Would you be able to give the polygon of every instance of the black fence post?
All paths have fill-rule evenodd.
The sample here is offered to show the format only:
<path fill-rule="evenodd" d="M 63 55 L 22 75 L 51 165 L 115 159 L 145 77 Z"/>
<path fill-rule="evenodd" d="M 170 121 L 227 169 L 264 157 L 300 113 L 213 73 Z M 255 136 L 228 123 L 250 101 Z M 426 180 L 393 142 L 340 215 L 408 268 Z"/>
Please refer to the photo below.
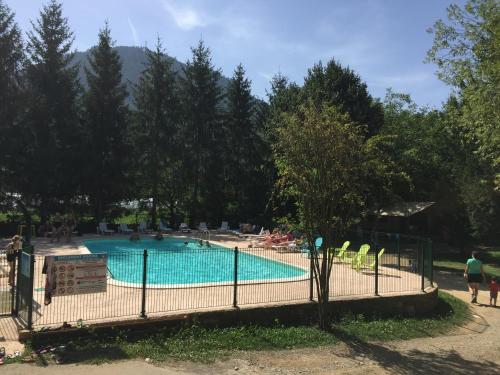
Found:
<path fill-rule="evenodd" d="M 400 235 L 398 232 L 396 235 L 397 244 L 396 242 L 398 258 L 398 270 L 402 269 L 401 268 L 401 259 L 400 242 Z"/>
<path fill-rule="evenodd" d="M 146 312 L 146 295 L 147 275 L 147 260 L 148 254 L 147 249 L 144 249 L 143 256 L 143 271 L 142 292 L 142 303 L 140 316 L 141 318 L 145 318 L 147 317 Z"/>
<path fill-rule="evenodd" d="M 425 258 L 423 241 L 421 239 L 420 242 L 420 249 L 421 255 L 420 253 L 421 263 L 421 291 L 423 292 L 425 289 Z"/>
<path fill-rule="evenodd" d="M 312 301 L 313 301 L 313 289 L 314 277 L 313 273 L 314 263 L 312 250 L 309 251 L 310 263 L 310 269 L 309 296 L 309 300 Z"/>
<path fill-rule="evenodd" d="M 233 307 L 237 309 L 237 297 L 238 277 L 238 247 L 235 247 L 234 252 L 234 277 L 233 296 Z"/>
<path fill-rule="evenodd" d="M 15 284 L 11 286 L 11 312 L 12 316 L 17 316 L 17 309 L 16 305 L 17 298 L 16 298 L 18 286 L 18 282 L 19 272 L 16 267 L 18 266 L 19 261 L 16 260 L 20 257 L 19 256 L 18 254 L 14 259 L 13 264 L 12 266 L 16 273 L 16 277 Z M 9 271 L 10 273 L 10 268 Z"/>
<path fill-rule="evenodd" d="M 379 294 L 379 266 L 378 253 L 377 238 L 375 235 L 374 246 L 375 266 L 375 293 L 374 293 L 377 297 Z"/>
<path fill-rule="evenodd" d="M 33 253 L 33 248 L 34 247 L 30 246 L 29 263 L 30 261 L 29 270 L 29 277 L 27 301 L 27 329 L 31 331 L 33 323 L 33 297 L 34 275 L 34 269 L 35 257 Z"/>
<path fill-rule="evenodd" d="M 430 286 L 433 287 L 433 247 L 432 240 L 430 239 L 428 239 L 428 244 L 429 248 L 428 248 L 430 267 Z"/>

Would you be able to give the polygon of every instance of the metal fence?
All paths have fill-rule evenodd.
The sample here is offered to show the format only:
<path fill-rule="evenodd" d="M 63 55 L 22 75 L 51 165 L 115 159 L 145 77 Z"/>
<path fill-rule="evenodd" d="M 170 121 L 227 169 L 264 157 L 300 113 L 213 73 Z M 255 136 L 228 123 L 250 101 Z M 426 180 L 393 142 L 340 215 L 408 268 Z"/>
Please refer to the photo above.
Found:
<path fill-rule="evenodd" d="M 23 252 L 17 274 L 18 292 L 13 309 L 28 328 L 59 325 L 65 322 L 72 324 L 80 320 L 90 323 L 213 309 L 284 302 L 316 300 L 316 289 L 312 278 L 310 252 L 305 248 L 234 248 L 204 247 L 199 249 L 179 248 L 137 251 L 108 251 L 107 292 L 49 297 L 46 293 L 46 275 L 43 269 L 45 257 Z M 337 251 L 330 281 L 329 294 L 333 298 L 348 296 L 398 293 L 423 290 L 432 283 L 432 253 L 430 240 L 416 237 L 377 233 L 355 232 L 346 237 L 351 243 L 347 251 L 342 255 Z M 362 257 L 357 256 L 361 244 L 368 244 L 371 249 Z"/>

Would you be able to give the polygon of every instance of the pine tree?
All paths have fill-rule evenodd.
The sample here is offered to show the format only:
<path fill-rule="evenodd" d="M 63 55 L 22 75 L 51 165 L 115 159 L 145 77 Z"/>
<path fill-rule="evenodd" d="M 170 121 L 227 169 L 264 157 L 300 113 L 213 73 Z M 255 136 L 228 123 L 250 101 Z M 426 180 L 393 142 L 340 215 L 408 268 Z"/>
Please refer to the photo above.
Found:
<path fill-rule="evenodd" d="M 188 61 L 184 70 L 185 78 L 181 81 L 184 119 L 185 125 L 184 139 L 186 143 L 184 162 L 191 188 L 191 195 L 189 211 L 189 216 L 192 222 L 198 219 L 207 220 L 207 219 L 220 220 L 223 214 L 224 200 L 222 185 L 222 152 L 220 140 L 222 136 L 222 125 L 220 115 L 220 105 L 222 97 L 221 89 L 218 83 L 221 75 L 220 70 L 216 70 L 212 64 L 210 51 L 201 40 L 197 47 L 192 49 L 192 61 Z"/>
<path fill-rule="evenodd" d="M 33 31 L 29 32 L 27 45 L 28 59 L 26 69 L 27 97 L 26 101 L 28 126 L 29 130 L 25 135 L 29 142 L 29 151 L 25 150 L 26 156 L 30 158 L 29 169 L 24 172 L 29 173 L 33 191 L 41 201 L 41 219 L 43 224 L 46 218 L 49 201 L 64 200 L 67 204 L 77 192 L 80 179 L 78 172 L 81 134 L 77 114 L 77 101 L 79 93 L 79 85 L 77 79 L 78 66 L 71 66 L 73 35 L 68 26 L 68 20 L 62 16 L 62 5 L 53 0 L 48 5 L 44 6 L 36 23 L 32 22 Z"/>
<path fill-rule="evenodd" d="M 383 123 L 383 109 L 382 104 L 378 101 L 373 99 L 367 90 L 367 86 L 355 72 L 348 68 L 343 67 L 332 58 L 324 68 L 321 62 L 315 65 L 309 70 L 304 82 L 304 85 L 302 90 L 303 102 L 307 102 L 311 98 L 319 108 L 324 103 L 335 106 L 346 112 L 350 115 L 351 119 L 360 125 L 366 126 L 367 134 L 372 135 L 377 134 Z"/>
<path fill-rule="evenodd" d="M 88 59 L 89 68 L 84 68 L 88 84 L 84 99 L 85 115 L 86 162 L 85 167 L 85 189 L 93 205 L 96 220 L 101 220 L 108 205 L 119 201 L 125 197 L 127 183 L 127 158 L 128 154 L 126 142 L 128 109 L 125 102 L 127 96 L 126 85 L 122 83 L 121 64 L 118 53 L 113 50 L 113 43 L 108 23 L 100 31 L 98 37 L 98 45 L 91 49 Z"/>
<path fill-rule="evenodd" d="M 172 60 L 166 56 L 159 39 L 158 39 L 155 51 L 146 50 L 147 57 L 146 68 L 142 73 L 135 88 L 134 97 L 136 108 L 136 116 L 133 134 L 135 142 L 137 167 L 138 189 L 143 191 L 145 197 L 152 200 L 151 215 L 152 224 L 156 226 L 157 210 L 161 195 L 165 197 L 171 207 L 174 203 L 178 191 L 176 182 L 181 178 L 175 167 L 178 156 L 178 145 L 176 140 L 179 124 L 179 108 L 177 82 L 176 74 L 172 71 Z"/>
<path fill-rule="evenodd" d="M 254 162 L 256 134 L 253 121 L 254 111 L 254 100 L 251 94 L 251 83 L 245 76 L 245 70 L 240 63 L 235 70 L 233 77 L 229 84 L 227 98 L 226 135 L 227 139 L 225 165 L 227 170 L 228 182 L 226 185 L 230 190 L 227 197 L 234 212 L 229 213 L 231 219 L 238 214 L 244 220 L 248 219 L 249 207 L 248 196 L 246 189 L 252 183 L 249 180 L 250 173 L 255 167 Z"/>
<path fill-rule="evenodd" d="M 0 0 L 0 121 L 0 148 L 1 152 L 0 163 L 0 201 L 4 201 L 6 197 L 6 193 L 14 191 L 22 192 L 15 177 L 21 172 L 18 168 L 19 137 L 21 136 L 20 128 L 21 96 L 22 92 L 21 81 L 21 69 L 24 56 L 23 47 L 20 29 L 14 20 L 14 14 L 4 2 Z"/>

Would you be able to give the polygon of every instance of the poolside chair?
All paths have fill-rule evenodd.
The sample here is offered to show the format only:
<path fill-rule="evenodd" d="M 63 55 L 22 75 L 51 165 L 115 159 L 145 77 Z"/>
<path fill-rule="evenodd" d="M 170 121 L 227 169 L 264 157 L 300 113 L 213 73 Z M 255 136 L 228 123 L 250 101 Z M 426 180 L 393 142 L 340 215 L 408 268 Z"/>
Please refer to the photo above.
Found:
<path fill-rule="evenodd" d="M 340 249 L 335 249 L 338 250 L 337 258 L 342 261 L 343 258 L 345 253 L 350 245 L 350 241 L 345 241 L 343 245 Z"/>
<path fill-rule="evenodd" d="M 359 251 L 358 253 L 353 260 L 351 264 L 353 268 L 355 268 L 357 272 L 361 269 L 366 262 L 368 252 L 370 248 L 370 246 L 366 244 L 361 246 Z"/>
<path fill-rule="evenodd" d="M 116 231 L 107 228 L 107 224 L 103 222 L 101 222 L 100 224 L 99 222 L 98 232 L 103 235 L 110 234 L 114 234 L 115 232 Z"/>
<path fill-rule="evenodd" d="M 271 249 L 273 249 L 280 253 L 291 252 L 300 252 L 300 248 L 297 245 L 295 241 L 288 241 L 290 242 L 285 242 L 270 246 L 273 248 Z"/>
<path fill-rule="evenodd" d="M 118 229 L 120 233 L 124 233 L 127 234 L 135 232 L 132 229 L 128 228 L 128 225 L 124 223 L 120 223 Z"/>
<path fill-rule="evenodd" d="M 164 232 L 171 232 L 174 230 L 171 228 L 167 226 L 169 225 L 165 225 L 163 221 L 161 220 L 160 219 L 159 227 L 159 231 Z"/>
<path fill-rule="evenodd" d="M 179 227 L 179 231 L 181 231 L 183 233 L 187 233 L 191 232 L 191 230 L 187 224 L 185 223 L 181 223 Z"/>
<path fill-rule="evenodd" d="M 205 233 L 208 233 L 209 232 L 206 222 L 200 222 L 199 226 L 198 227 L 198 231 Z"/>
<path fill-rule="evenodd" d="M 152 230 L 147 228 L 147 226 L 146 222 L 142 221 L 138 223 L 138 231 L 140 232 L 147 233 L 151 233 L 152 231 Z"/>
<path fill-rule="evenodd" d="M 358 257 L 362 254 L 366 255 L 370 249 L 370 245 L 366 244 L 362 244 L 364 245 L 361 245 L 359 251 L 355 253 L 353 252 L 344 252 L 343 261 L 343 262 L 347 263 L 351 263 L 351 267 L 355 267 L 357 260 L 358 262 Z"/>
<path fill-rule="evenodd" d="M 385 248 L 382 248 L 379 252 L 377 256 L 378 258 L 378 263 L 380 266 L 380 260 L 385 251 Z M 372 264 L 369 265 L 369 268 L 373 270 L 375 269 L 375 264 L 376 266 L 375 258 L 372 263 Z"/>
<path fill-rule="evenodd" d="M 230 230 L 229 225 L 227 221 L 222 221 L 220 228 L 217 229 L 218 232 L 228 232 Z"/>

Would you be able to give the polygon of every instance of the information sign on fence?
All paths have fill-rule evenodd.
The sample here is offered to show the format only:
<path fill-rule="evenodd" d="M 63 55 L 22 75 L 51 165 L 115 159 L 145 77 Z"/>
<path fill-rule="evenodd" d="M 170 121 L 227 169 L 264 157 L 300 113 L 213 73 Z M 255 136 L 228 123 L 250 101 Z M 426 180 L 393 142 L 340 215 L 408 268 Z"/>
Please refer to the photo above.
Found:
<path fill-rule="evenodd" d="M 96 293 L 106 292 L 107 284 L 107 254 L 83 254 L 81 255 L 47 256 L 45 260 L 47 269 L 47 283 L 46 288 L 50 291 L 52 296 L 64 296 L 77 294 Z"/>

